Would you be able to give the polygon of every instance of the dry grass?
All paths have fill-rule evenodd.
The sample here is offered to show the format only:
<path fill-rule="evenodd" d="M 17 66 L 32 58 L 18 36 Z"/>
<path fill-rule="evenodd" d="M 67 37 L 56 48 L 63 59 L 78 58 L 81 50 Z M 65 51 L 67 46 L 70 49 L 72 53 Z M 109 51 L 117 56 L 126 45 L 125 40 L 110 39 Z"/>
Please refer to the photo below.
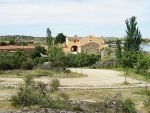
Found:
<path fill-rule="evenodd" d="M 135 93 L 136 92 L 141 90 L 141 88 L 137 88 L 139 89 L 110 89 L 94 90 L 66 90 L 65 93 L 69 95 L 71 99 L 77 99 L 87 101 L 102 101 L 107 97 L 111 95 L 120 94 L 122 95 L 122 98 L 123 100 L 127 98 L 131 98 L 136 105 L 136 108 L 143 113 L 147 113 L 149 107 L 145 107 L 144 105 L 144 101 L 149 97 L 147 95 L 143 95 Z M 144 112 L 145 111 L 147 112 Z"/>
<path fill-rule="evenodd" d="M 59 94 L 62 92 L 64 92 L 69 95 L 70 99 L 75 100 L 91 101 L 95 101 L 97 102 L 102 101 L 111 94 L 112 96 L 116 94 L 120 94 L 122 95 L 122 99 L 131 98 L 136 105 L 136 108 L 142 112 L 143 113 L 145 113 L 148 111 L 149 107 L 145 107 L 144 105 L 144 101 L 147 100 L 148 96 L 142 93 L 136 93 L 143 90 L 140 88 L 136 88 L 138 89 L 103 89 L 99 90 L 101 89 L 95 90 L 63 90 L 63 91 L 61 90 L 57 92 L 54 95 L 53 93 L 53 97 L 57 97 L 55 96 Z M 8 109 L 15 110 L 15 108 L 13 108 L 8 100 L 2 100 L 4 101 L 0 101 L 0 109 Z M 16 90 L 17 89 L 0 89 L 0 92 L 4 92 L 9 93 L 14 92 L 15 94 Z M 146 112 L 144 112 L 145 110 Z"/>
<path fill-rule="evenodd" d="M 59 73 L 55 71 L 49 70 L 10 70 L 8 71 L 0 71 L 0 77 L 5 77 L 12 78 L 16 77 L 17 78 L 21 78 L 27 75 L 30 75 L 36 77 L 41 77 L 46 76 L 50 77 L 65 78 L 74 78 L 85 77 L 85 75 L 83 75 L 75 73 L 69 73 L 59 72 Z"/>

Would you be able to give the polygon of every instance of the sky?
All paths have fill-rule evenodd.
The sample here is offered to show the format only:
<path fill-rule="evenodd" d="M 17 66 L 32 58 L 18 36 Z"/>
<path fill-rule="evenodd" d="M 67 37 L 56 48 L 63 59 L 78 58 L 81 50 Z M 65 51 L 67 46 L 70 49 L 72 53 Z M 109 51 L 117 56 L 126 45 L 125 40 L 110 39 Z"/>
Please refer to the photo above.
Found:
<path fill-rule="evenodd" d="M 137 25 L 141 33 L 144 38 L 150 38 L 150 0 L 0 0 L 0 35 L 19 35 L 42 36 L 46 36 L 46 30 L 49 26 L 53 36 L 55 36 L 59 33 L 63 33 L 68 36 L 72 36 L 76 35 L 80 36 L 84 36 L 92 34 L 92 35 L 108 37 L 123 37 L 126 35 L 125 31 L 126 27 L 125 24 L 125 20 L 132 17 L 136 15 L 138 24 Z"/>

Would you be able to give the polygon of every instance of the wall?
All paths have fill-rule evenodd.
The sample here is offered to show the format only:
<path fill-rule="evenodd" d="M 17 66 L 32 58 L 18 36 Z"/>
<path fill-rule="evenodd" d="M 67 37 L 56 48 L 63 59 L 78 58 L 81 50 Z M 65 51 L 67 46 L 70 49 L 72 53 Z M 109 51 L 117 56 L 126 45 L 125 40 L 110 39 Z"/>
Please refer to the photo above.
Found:
<path fill-rule="evenodd" d="M 98 44 L 94 42 L 91 42 L 82 46 L 81 47 L 81 51 L 85 52 L 89 54 L 100 54 L 99 50 L 100 52 L 99 47 L 99 45 Z"/>

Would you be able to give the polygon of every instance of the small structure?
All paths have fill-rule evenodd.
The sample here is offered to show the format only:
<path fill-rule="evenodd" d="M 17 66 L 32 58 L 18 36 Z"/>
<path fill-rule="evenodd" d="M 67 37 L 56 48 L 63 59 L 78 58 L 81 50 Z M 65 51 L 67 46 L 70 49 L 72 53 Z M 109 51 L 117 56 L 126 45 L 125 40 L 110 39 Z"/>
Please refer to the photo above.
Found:
<path fill-rule="evenodd" d="M 66 40 L 65 45 L 63 47 L 64 52 L 67 53 L 71 53 L 75 54 L 83 52 L 82 51 L 87 53 L 90 54 L 100 54 L 100 48 L 101 50 L 104 46 L 104 41 L 102 37 L 98 37 L 91 35 L 84 37 L 76 37 L 78 36 L 72 37 L 67 37 Z"/>

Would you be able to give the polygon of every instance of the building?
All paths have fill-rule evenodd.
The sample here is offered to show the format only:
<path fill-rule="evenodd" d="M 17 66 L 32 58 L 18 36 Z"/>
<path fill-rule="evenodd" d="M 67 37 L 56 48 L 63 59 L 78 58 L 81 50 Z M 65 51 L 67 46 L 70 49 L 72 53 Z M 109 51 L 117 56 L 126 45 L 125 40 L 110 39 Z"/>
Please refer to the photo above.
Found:
<path fill-rule="evenodd" d="M 78 36 L 71 37 L 67 37 L 66 40 L 65 45 L 63 47 L 64 52 L 67 53 L 76 53 L 74 54 L 78 53 L 81 53 L 82 51 L 87 53 L 90 54 L 98 54 L 100 53 L 100 49 L 101 49 L 105 46 L 104 39 L 102 37 L 98 37 L 91 35 L 84 37 L 76 37 Z"/>
<path fill-rule="evenodd" d="M 36 47 L 34 46 L 21 46 L 11 45 L 9 46 L 0 46 L 0 51 L 14 52 L 16 52 L 18 50 L 27 52 L 30 51 Z"/>

